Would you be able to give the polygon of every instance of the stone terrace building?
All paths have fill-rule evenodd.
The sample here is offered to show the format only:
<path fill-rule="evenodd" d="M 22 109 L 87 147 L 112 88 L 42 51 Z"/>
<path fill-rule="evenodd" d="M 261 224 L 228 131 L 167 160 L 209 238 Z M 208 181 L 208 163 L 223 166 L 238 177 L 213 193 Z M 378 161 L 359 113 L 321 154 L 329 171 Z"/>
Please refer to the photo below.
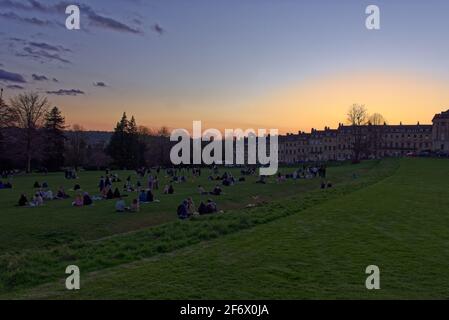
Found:
<path fill-rule="evenodd" d="M 433 150 L 445 152 L 449 152 L 449 110 L 436 115 L 433 119 L 432 138 L 433 146 Z"/>
<path fill-rule="evenodd" d="M 312 129 L 310 133 L 300 132 L 296 134 L 289 133 L 279 137 L 279 163 L 294 163 L 308 161 L 340 161 L 353 159 L 354 147 L 356 139 L 367 147 L 360 157 L 365 158 L 398 157 L 413 153 L 428 151 L 443 152 L 449 152 L 449 110 L 435 115 L 432 125 L 425 125 L 418 123 L 414 125 L 386 125 L 369 125 L 357 127 L 340 124 L 336 130 L 326 127 L 322 130 Z"/>

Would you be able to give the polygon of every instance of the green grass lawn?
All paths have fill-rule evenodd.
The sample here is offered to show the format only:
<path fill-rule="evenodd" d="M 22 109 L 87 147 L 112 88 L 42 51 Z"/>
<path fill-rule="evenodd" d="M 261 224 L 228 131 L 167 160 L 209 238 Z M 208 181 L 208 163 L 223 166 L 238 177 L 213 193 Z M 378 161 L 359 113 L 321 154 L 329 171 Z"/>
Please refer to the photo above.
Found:
<path fill-rule="evenodd" d="M 2 246 L 8 249 L 0 257 L 0 298 L 85 299 L 105 298 L 150 299 L 222 299 L 409 298 L 449 298 L 449 269 L 449 166 L 447 160 L 421 159 L 388 160 L 329 168 L 329 173 L 336 184 L 334 188 L 324 191 L 318 189 L 318 181 L 292 181 L 279 185 L 274 182 L 265 186 L 258 186 L 251 182 L 228 189 L 219 203 L 226 209 L 226 213 L 182 222 L 177 221 L 173 208 L 185 195 L 179 186 L 180 194 L 161 202 L 134 216 L 115 215 L 112 203 L 101 202 L 93 208 L 84 208 L 78 211 L 65 205 L 58 215 L 69 217 L 55 222 L 41 218 L 38 230 L 28 234 L 18 235 L 25 230 L 34 230 L 32 222 L 22 218 L 23 227 L 14 224 L 7 217 L 16 214 L 54 216 L 62 204 L 49 204 L 52 210 L 10 208 L 1 212 L 1 219 L 13 226 L 19 239 L 3 234 L 8 229 L 1 222 Z M 76 293 L 64 290 L 65 267 L 70 264 L 78 264 L 82 273 L 82 289 Z M 381 291 L 365 290 L 365 267 L 372 264 L 379 265 L 381 272 Z M 73 235 L 67 242 L 55 241 L 65 233 L 54 233 L 54 240 L 37 235 L 60 228 Z M 242 208 L 257 194 L 266 200 L 254 208 Z M 96 186 L 95 173 L 86 173 L 81 179 L 92 180 L 92 189 Z M 3 208 L 15 200 L 12 194 L 9 200 L 1 199 Z M 159 215 L 165 218 L 155 222 L 148 218 Z M 24 177 L 24 185 L 34 182 L 33 178 Z"/>
<path fill-rule="evenodd" d="M 165 184 L 169 184 L 169 179 L 162 170 L 159 176 L 160 182 L 160 189 L 155 192 L 155 197 L 161 203 L 143 204 L 139 214 L 116 214 L 114 208 L 115 200 L 95 202 L 94 206 L 80 208 L 70 206 L 76 193 L 71 190 L 77 182 L 86 191 L 93 195 L 99 195 L 98 187 L 99 179 L 105 172 L 80 172 L 77 180 L 65 180 L 62 172 L 45 175 L 16 176 L 13 180 L 14 190 L 0 190 L 0 253 L 23 249 L 50 246 L 85 240 L 93 240 L 121 233 L 129 232 L 177 220 L 176 209 L 184 198 L 193 197 L 196 205 L 213 196 L 199 196 L 196 189 L 200 183 L 206 190 L 211 191 L 218 182 L 207 180 L 210 170 L 204 170 L 200 178 L 189 177 L 188 183 L 174 184 L 175 190 L 175 195 L 163 195 L 162 190 Z M 266 202 L 319 188 L 320 180 L 287 181 L 281 184 L 276 183 L 274 178 L 266 185 L 255 184 L 256 176 L 247 177 L 247 181 L 232 187 L 223 187 L 224 195 L 214 198 L 221 210 L 241 209 L 248 205 Z M 69 200 L 47 202 L 44 207 L 34 208 L 23 208 L 15 207 L 21 193 L 25 193 L 30 200 L 34 192 L 33 186 L 35 181 L 47 182 L 54 193 L 62 185 L 71 196 Z M 338 166 L 329 169 L 329 179 L 336 184 L 351 179 L 351 172 L 355 171 L 361 174 L 372 167 L 376 163 L 368 162 L 356 167 Z M 134 184 L 138 179 L 134 172 L 120 171 L 119 176 L 123 181 L 130 174 Z M 137 192 L 129 194 L 125 199 L 129 205 L 131 200 L 137 197 Z M 240 177 L 239 169 L 231 169 L 235 176 Z M 122 191 L 124 182 L 113 184 Z M 145 178 L 140 180 L 144 186 L 147 180 Z M 291 173 L 294 169 L 285 169 Z M 219 170 L 222 174 L 225 169 Z"/>

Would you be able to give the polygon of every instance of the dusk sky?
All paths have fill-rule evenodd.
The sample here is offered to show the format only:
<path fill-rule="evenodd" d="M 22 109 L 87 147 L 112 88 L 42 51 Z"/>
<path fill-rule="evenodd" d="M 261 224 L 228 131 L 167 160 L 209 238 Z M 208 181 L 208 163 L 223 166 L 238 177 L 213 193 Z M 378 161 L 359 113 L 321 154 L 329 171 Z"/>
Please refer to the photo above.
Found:
<path fill-rule="evenodd" d="M 207 127 L 224 128 L 276 128 L 283 132 L 337 126 L 339 122 L 344 122 L 347 109 L 353 103 L 365 104 L 369 111 L 382 113 L 389 123 L 430 123 L 433 115 L 449 108 L 449 0 L 390 0 L 386 1 L 334 0 L 189 0 L 104 0 L 69 2 L 34 0 L 0 0 L 0 84 L 7 98 L 25 91 L 36 91 L 47 95 L 52 104 L 61 108 L 69 124 L 80 124 L 87 129 L 112 130 L 123 111 L 136 117 L 138 124 L 150 127 L 191 128 L 193 120 L 202 120 Z M 69 4 L 79 4 L 81 9 L 81 31 L 70 31 L 65 28 L 65 7 Z M 370 4 L 379 5 L 381 12 L 381 30 L 368 30 L 365 26 L 365 8 Z"/>

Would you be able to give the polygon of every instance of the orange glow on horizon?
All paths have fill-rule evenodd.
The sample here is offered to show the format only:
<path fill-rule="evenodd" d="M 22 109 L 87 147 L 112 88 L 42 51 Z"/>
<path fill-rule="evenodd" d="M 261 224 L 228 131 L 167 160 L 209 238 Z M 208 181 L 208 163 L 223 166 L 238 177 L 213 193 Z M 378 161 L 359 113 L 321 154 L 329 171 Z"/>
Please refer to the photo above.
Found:
<path fill-rule="evenodd" d="M 85 128 L 91 130 L 113 130 L 123 111 L 127 111 L 128 116 L 134 115 L 139 125 L 155 128 L 166 126 L 170 128 L 185 128 L 190 131 L 194 120 L 203 120 L 203 129 L 214 128 L 224 131 L 225 128 L 267 128 L 276 128 L 281 133 L 303 131 L 309 132 L 311 128 L 323 129 L 326 125 L 336 129 L 340 122 L 345 123 L 346 113 L 350 105 L 354 103 L 364 104 L 371 113 L 377 112 L 382 114 L 390 124 L 416 124 L 418 121 L 423 124 L 430 124 L 434 114 L 446 110 L 449 106 L 449 93 L 446 82 L 440 79 L 418 74 L 377 72 L 353 73 L 310 79 L 284 89 L 269 93 L 241 104 L 228 106 L 225 102 L 207 101 L 185 101 L 182 106 L 169 107 L 166 102 L 128 95 L 121 98 L 106 96 L 99 103 L 95 103 L 95 110 L 89 105 L 94 103 L 92 97 L 79 97 L 75 101 L 65 100 L 56 105 L 61 105 L 69 124 L 80 124 Z"/>

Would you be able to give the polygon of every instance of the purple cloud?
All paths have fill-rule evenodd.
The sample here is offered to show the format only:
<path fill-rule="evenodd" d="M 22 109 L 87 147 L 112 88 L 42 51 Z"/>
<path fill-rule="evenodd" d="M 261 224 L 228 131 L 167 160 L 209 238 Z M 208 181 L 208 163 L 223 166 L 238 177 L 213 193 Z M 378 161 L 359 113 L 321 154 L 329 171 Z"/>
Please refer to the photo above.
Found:
<path fill-rule="evenodd" d="M 24 90 L 25 88 L 23 86 L 17 85 L 8 85 L 7 88 L 13 90 Z"/>
<path fill-rule="evenodd" d="M 61 57 L 59 54 L 55 53 L 51 53 L 41 49 L 40 50 L 36 50 L 30 47 L 25 47 L 22 52 L 17 53 L 16 55 L 22 57 L 29 57 L 34 58 L 40 61 L 44 60 L 48 60 L 52 61 L 53 60 L 68 64 L 72 63 L 70 61 L 66 59 Z"/>
<path fill-rule="evenodd" d="M 82 13 L 86 15 L 91 25 L 121 32 L 125 32 L 135 34 L 142 34 L 142 31 L 116 19 L 99 14 L 91 6 L 84 4 L 80 4 L 79 6 Z M 51 13 L 56 14 L 65 13 L 66 7 L 73 3 L 62 2 L 52 5 L 46 5 L 36 0 L 28 0 L 28 3 L 23 3 L 11 0 L 0 0 L 0 7 L 16 10 L 31 11 L 37 11 L 43 13 Z M 17 17 L 8 17 L 11 19 L 13 18 L 18 21 L 33 23 L 37 24 L 45 21 L 27 21 L 26 18 Z"/>
<path fill-rule="evenodd" d="M 103 82 L 95 82 L 94 85 L 96 87 L 107 87 L 107 85 Z"/>
<path fill-rule="evenodd" d="M 165 31 L 159 24 L 155 24 L 152 26 L 152 30 L 160 35 L 161 35 L 165 33 Z"/>
<path fill-rule="evenodd" d="M 33 80 L 38 81 L 47 81 L 49 80 L 46 76 L 42 75 L 32 74 L 32 76 Z"/>
<path fill-rule="evenodd" d="M 22 83 L 26 83 L 26 82 L 25 78 L 21 75 L 16 73 L 10 72 L 0 69 L 0 80 L 6 81 L 9 82 Z"/>
<path fill-rule="evenodd" d="M 83 95 L 86 93 L 78 89 L 71 89 L 67 90 L 65 89 L 61 89 L 57 91 L 47 91 L 46 93 L 51 95 L 68 96 L 72 96 Z"/>
<path fill-rule="evenodd" d="M 5 13 L 0 13 L 0 17 L 10 20 L 14 21 L 19 22 L 36 25 L 39 26 L 48 26 L 53 24 L 52 22 L 47 20 L 43 20 L 33 17 L 34 18 L 23 17 L 16 14 L 12 12 L 9 12 Z"/>

